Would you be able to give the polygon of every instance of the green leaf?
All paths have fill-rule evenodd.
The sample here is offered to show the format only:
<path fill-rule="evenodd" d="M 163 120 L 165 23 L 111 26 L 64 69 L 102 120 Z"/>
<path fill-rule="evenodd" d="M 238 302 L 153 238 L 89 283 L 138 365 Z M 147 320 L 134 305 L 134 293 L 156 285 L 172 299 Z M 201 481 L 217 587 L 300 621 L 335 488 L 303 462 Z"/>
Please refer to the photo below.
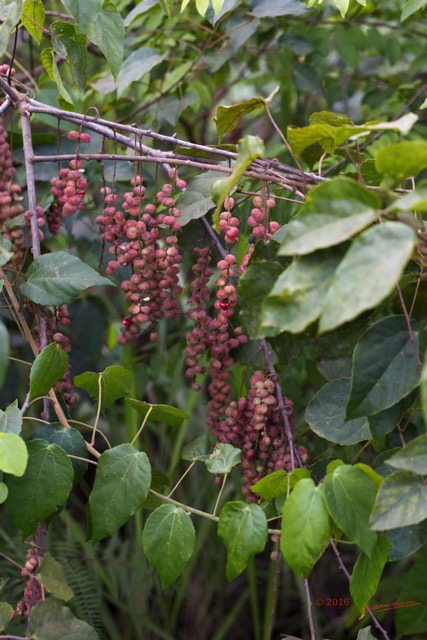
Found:
<path fill-rule="evenodd" d="M 66 89 L 62 81 L 55 57 L 55 53 L 53 48 L 44 48 L 40 55 L 40 59 L 45 69 L 50 80 L 51 80 L 56 84 L 59 96 L 58 99 L 61 107 L 72 112 L 75 109 L 73 101 Z"/>
<path fill-rule="evenodd" d="M 105 0 L 102 5 L 101 11 L 97 14 L 96 18 L 89 23 L 86 34 L 89 40 L 99 47 L 106 59 L 114 78 L 116 80 L 122 65 L 124 44 L 125 27 L 120 14 L 114 3 L 110 0 Z"/>
<path fill-rule="evenodd" d="M 5 602 L 0 602 L 0 631 L 2 631 L 6 628 L 10 621 L 12 617 L 14 610 L 12 606 Z"/>
<path fill-rule="evenodd" d="M 58 306 L 69 303 L 89 287 L 106 285 L 115 286 L 110 280 L 100 275 L 93 269 L 74 256 L 61 251 L 41 255 L 33 261 L 26 273 L 26 282 L 21 285 L 21 292 L 25 297 L 42 306 Z"/>
<path fill-rule="evenodd" d="M 150 411 L 149 420 L 162 422 L 173 427 L 180 427 L 184 420 L 188 420 L 191 416 L 189 414 L 177 408 L 168 405 L 158 404 L 152 404 L 132 398 L 126 398 L 126 403 L 134 408 L 144 416 Z"/>
<path fill-rule="evenodd" d="M 27 443 L 29 457 L 26 471 L 22 477 L 7 476 L 6 480 L 9 491 L 9 496 L 6 504 L 14 523 L 22 532 L 24 538 L 33 533 L 39 522 L 43 522 L 66 502 L 73 485 L 73 469 L 70 461 L 65 451 L 55 444 L 49 444 L 43 440 L 35 440 Z"/>
<path fill-rule="evenodd" d="M 164 589 L 178 578 L 193 553 L 195 542 L 195 533 L 193 524 L 190 517 L 182 508 L 169 504 L 164 504 L 155 510 L 148 518 L 142 534 L 142 545 L 147 558 L 159 575 Z"/>
<path fill-rule="evenodd" d="M 414 13 L 419 10 L 423 8 L 427 5 L 427 0 L 407 0 L 402 10 L 401 19 L 401 23 Z"/>
<path fill-rule="evenodd" d="M 186 445 L 183 448 L 181 456 L 182 459 L 192 462 L 197 461 L 205 461 L 209 458 L 212 446 L 212 438 L 208 435 L 203 435 L 196 438 Z"/>
<path fill-rule="evenodd" d="M 263 156 L 264 150 L 264 145 L 262 139 L 257 136 L 248 135 L 239 141 L 237 158 L 231 174 L 229 177 L 215 181 L 212 186 L 211 191 L 212 200 L 217 204 L 213 217 L 213 221 L 214 227 L 218 228 L 219 220 L 219 216 L 224 202 L 228 195 L 232 192 L 239 182 L 244 173 L 255 159 Z"/>
<path fill-rule="evenodd" d="M 214 10 L 215 14 L 219 14 L 223 7 L 225 0 L 212 0 L 212 6 Z"/>
<path fill-rule="evenodd" d="M 414 230 L 407 225 L 399 222 L 387 222 L 381 225 L 377 225 L 360 234 L 354 241 L 338 268 L 324 299 L 319 325 L 320 332 L 329 331 L 357 317 L 363 312 L 376 306 L 381 302 L 393 291 L 406 264 L 410 258 L 414 248 L 416 239 Z"/>
<path fill-rule="evenodd" d="M 414 176 L 427 167 L 427 142 L 420 140 L 414 140 L 388 145 L 379 149 L 375 155 L 375 165 L 378 173 L 391 175 L 400 181 L 408 177 Z"/>
<path fill-rule="evenodd" d="M 307 254 L 320 249 L 336 245 L 348 239 L 376 220 L 379 203 L 377 197 L 361 186 L 349 179 L 337 177 L 316 187 L 310 192 L 306 203 L 300 209 L 298 214 L 285 229 L 278 253 L 282 255 Z"/>
<path fill-rule="evenodd" d="M 3 385 L 9 364 L 9 358 L 8 360 L 9 352 L 9 333 L 3 322 L 0 319 L 0 389 Z"/>
<path fill-rule="evenodd" d="M 407 211 L 409 210 L 419 212 L 423 212 L 427 211 L 427 187 L 421 186 L 397 199 L 388 207 L 388 210 L 393 211 Z"/>
<path fill-rule="evenodd" d="M 423 477 L 414 475 L 407 471 L 397 471 L 386 477 L 379 490 L 371 517 L 371 527 L 375 530 L 384 530 L 416 524 L 427 518 L 427 486 Z"/>
<path fill-rule="evenodd" d="M 350 379 L 336 379 L 323 386 L 310 402 L 306 410 L 305 418 L 312 431 L 331 442 L 343 445 L 349 445 L 373 438 L 369 428 L 369 423 L 367 417 L 361 417 L 351 420 L 346 420 L 345 413 L 346 407 L 350 393 Z"/>
<path fill-rule="evenodd" d="M 43 33 L 43 29 L 45 17 L 45 9 L 42 0 L 25 0 L 22 11 L 21 21 L 24 26 L 37 43 L 40 44 L 41 38 Z"/>
<path fill-rule="evenodd" d="M 69 586 L 66 580 L 64 569 L 60 563 L 56 560 L 47 552 L 46 552 L 40 565 L 37 570 L 37 575 L 41 585 L 51 593 L 54 597 L 67 602 L 75 595 Z"/>
<path fill-rule="evenodd" d="M 350 592 L 356 607 L 362 614 L 371 597 L 376 593 L 383 570 L 388 558 L 389 548 L 389 543 L 386 537 L 382 536 L 378 536 L 371 558 L 363 552 L 359 557 L 354 567 L 350 582 Z"/>
<path fill-rule="evenodd" d="M 123 66 L 117 78 L 117 89 L 118 97 L 121 97 L 127 88 L 135 81 L 141 81 L 143 75 L 149 73 L 152 69 L 163 61 L 167 57 L 167 53 L 161 54 L 158 50 L 151 48 L 141 48 L 131 53 L 128 58 L 124 61 Z"/>
<path fill-rule="evenodd" d="M 64 58 L 68 59 L 71 64 L 73 78 L 81 92 L 85 91 L 87 75 L 87 41 L 85 35 L 76 33 L 75 26 L 68 22 L 59 20 L 50 24 L 50 28 L 53 48 L 57 54 Z"/>
<path fill-rule="evenodd" d="M 349 0 L 334 0 L 335 5 L 336 5 L 340 12 L 342 18 L 345 18 L 347 12 L 349 7 Z"/>
<path fill-rule="evenodd" d="M 418 396 L 418 390 L 415 389 L 403 399 L 394 405 L 378 413 L 368 417 L 370 430 L 374 439 L 379 439 L 390 432 L 398 425 L 400 421 L 413 404 Z"/>
<path fill-rule="evenodd" d="M 357 544 L 364 553 L 371 557 L 376 544 L 377 534 L 369 529 L 369 517 L 373 507 L 377 491 L 375 483 L 362 471 L 350 465 L 341 465 L 325 478 L 324 485 L 328 510 L 333 520 L 346 535 L 349 540 Z"/>
<path fill-rule="evenodd" d="M 387 463 L 393 467 L 409 471 L 416 474 L 427 475 L 427 434 L 424 434 L 408 442 L 405 447 L 398 453 L 387 459 Z"/>
<path fill-rule="evenodd" d="M 316 486 L 311 477 L 299 481 L 283 506 L 282 519 L 282 533 L 280 543 L 282 553 L 286 561 L 296 574 L 303 578 L 308 577 L 313 567 L 324 551 L 329 542 L 332 531 L 331 523 L 324 499 L 322 485 Z"/>
<path fill-rule="evenodd" d="M 22 414 L 18 407 L 17 400 L 16 400 L 7 407 L 5 411 L 0 410 L 0 432 L 11 433 L 18 435 L 20 434 L 22 426 Z"/>
<path fill-rule="evenodd" d="M 13 256 L 13 248 L 12 243 L 8 240 L 0 236 L 0 267 L 4 265 L 10 261 Z M 2 284 L 2 279 L 0 281 Z"/>
<path fill-rule="evenodd" d="M 6 484 L 2 482 L 0 482 L 0 504 L 3 504 L 6 500 L 8 496 L 8 488 Z"/>
<path fill-rule="evenodd" d="M 188 224 L 188 222 L 199 218 L 207 214 L 209 210 L 213 208 L 215 204 L 211 198 L 210 194 L 212 186 L 218 179 L 218 172 L 214 171 L 207 171 L 207 172 L 197 175 L 189 184 L 185 191 L 178 197 L 177 205 L 181 211 L 180 222 L 181 226 Z"/>
<path fill-rule="evenodd" d="M 272 502 L 277 497 L 287 493 L 290 487 L 290 476 L 283 470 L 278 470 L 267 475 L 253 485 L 251 487 L 251 491 L 259 496 L 268 502 Z"/>
<path fill-rule="evenodd" d="M 27 467 L 28 459 L 28 453 L 26 445 L 22 438 L 14 433 L 10 433 L 0 432 L 0 472 L 9 473 L 19 477 L 23 476 Z"/>
<path fill-rule="evenodd" d="M 118 399 L 125 397 L 130 393 L 134 385 L 133 377 L 133 373 L 124 367 L 119 365 L 110 365 L 101 373 L 87 372 L 74 377 L 73 381 L 76 386 L 82 388 L 88 392 L 91 397 L 101 404 L 101 408 L 107 408 Z"/>
<path fill-rule="evenodd" d="M 31 366 L 30 375 L 30 400 L 39 397 L 47 395 L 49 391 L 63 376 L 67 369 L 69 359 L 67 354 L 58 343 L 53 342 L 43 349 L 36 358 Z"/>
<path fill-rule="evenodd" d="M 342 256 L 341 251 L 327 249 L 300 258 L 291 264 L 279 277 L 262 304 L 262 317 L 261 332 L 263 336 L 274 336 L 284 331 L 298 333 L 304 330 L 319 317 L 327 290 Z"/>
<path fill-rule="evenodd" d="M 242 501 L 226 502 L 221 511 L 218 526 L 218 535 L 222 540 L 227 550 L 226 577 L 230 581 L 240 575 L 254 555 L 263 551 L 266 543 L 268 534 L 266 517 L 264 511 L 256 504 L 249 504 Z"/>
<path fill-rule="evenodd" d="M 259 18 L 270 17 L 276 17 L 286 15 L 293 15 L 298 16 L 303 14 L 308 10 L 303 3 L 296 0 L 260 0 L 252 10 L 252 15 Z"/>
<path fill-rule="evenodd" d="M 424 356 L 423 368 L 421 373 L 420 384 L 421 404 L 423 416 L 425 424 L 427 424 L 427 351 Z"/>
<path fill-rule="evenodd" d="M 419 384 L 419 374 L 414 349 L 418 347 L 418 330 L 414 322 L 411 323 L 415 344 L 412 344 L 408 331 L 408 327 L 404 316 L 390 316 L 380 320 L 366 330 L 357 343 L 354 354 L 350 397 L 347 406 L 347 417 L 351 418 L 378 413 L 383 410 L 394 405 L 411 392 Z"/>
<path fill-rule="evenodd" d="M 50 598 L 40 602 L 31 610 L 31 638 L 35 640 L 99 640 L 99 637 L 94 628 L 87 623 L 75 617 L 69 608 L 54 599 Z"/>
<path fill-rule="evenodd" d="M 86 34 L 88 28 L 88 24 L 96 20 L 101 10 L 103 4 L 103 0 L 85 0 L 85 2 L 81 2 L 81 0 L 60 0 L 66 9 L 73 17 L 77 23 L 77 32 L 80 34 Z"/>
<path fill-rule="evenodd" d="M 3 6 L 0 6 L 0 57 L 3 57 L 10 42 L 10 35 L 19 22 L 22 10 L 22 0 L 3 2 Z"/>
<path fill-rule="evenodd" d="M 216 125 L 219 143 L 225 135 L 233 130 L 244 116 L 253 111 L 264 107 L 266 100 L 261 97 L 255 97 L 229 106 L 217 105 L 215 112 L 214 121 Z"/>
<path fill-rule="evenodd" d="M 356 640 L 377 640 L 375 636 L 372 634 L 371 630 L 371 626 L 369 626 L 359 630 Z"/>
<path fill-rule="evenodd" d="M 208 471 L 213 474 L 225 474 L 230 472 L 232 468 L 241 462 L 241 450 L 229 444 L 220 443 L 216 445 L 213 451 L 205 462 Z"/>
<path fill-rule="evenodd" d="M 389 561 L 394 561 L 402 559 L 412 554 L 424 545 L 427 541 L 427 519 L 419 524 L 396 528 L 397 529 L 390 529 L 384 532 L 385 535 L 389 541 L 390 545 Z"/>
<path fill-rule="evenodd" d="M 90 515 L 92 526 L 92 540 L 96 542 L 106 537 L 118 529 L 130 519 L 143 504 L 149 491 L 151 480 L 151 467 L 147 455 L 143 452 L 139 452 L 132 444 L 122 444 L 104 452 L 98 460 L 94 485 L 89 498 Z"/>
<path fill-rule="evenodd" d="M 40 427 L 31 437 L 31 440 L 41 439 L 56 444 L 62 448 L 67 454 L 86 459 L 88 458 L 88 454 L 85 441 L 81 433 L 76 429 L 69 427 L 65 428 L 59 423 L 54 423 Z M 87 471 L 88 463 L 81 460 L 70 458 L 74 470 L 75 482 L 79 481 Z"/>
<path fill-rule="evenodd" d="M 245 332 L 250 338 L 257 338 L 260 334 L 260 327 L 263 316 L 263 311 L 262 306 L 263 302 L 284 269 L 278 262 L 264 260 L 251 264 L 250 262 L 243 275 L 239 278 L 238 291 L 240 309 L 240 319 Z"/>
<path fill-rule="evenodd" d="M 199 13 L 202 17 L 204 17 L 208 8 L 209 4 L 209 0 L 195 0 L 196 8 Z"/>

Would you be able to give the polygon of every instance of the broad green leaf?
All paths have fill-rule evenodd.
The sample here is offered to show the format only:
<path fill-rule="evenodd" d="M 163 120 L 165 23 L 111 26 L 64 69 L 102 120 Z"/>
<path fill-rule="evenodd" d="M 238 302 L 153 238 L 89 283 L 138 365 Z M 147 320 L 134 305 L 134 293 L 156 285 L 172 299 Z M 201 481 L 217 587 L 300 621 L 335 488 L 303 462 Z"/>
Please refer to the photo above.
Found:
<path fill-rule="evenodd" d="M 226 577 L 230 581 L 240 575 L 254 555 L 263 551 L 267 540 L 267 521 L 264 511 L 256 504 L 250 504 L 240 501 L 226 502 L 221 511 L 218 526 L 218 535 L 222 540 L 227 550 Z"/>
<path fill-rule="evenodd" d="M 416 474 L 427 475 L 427 434 L 423 434 L 407 443 L 405 447 L 398 453 L 387 459 L 387 463 L 393 467 L 398 469 L 402 469 Z"/>
<path fill-rule="evenodd" d="M 216 15 L 217 14 L 222 10 L 225 0 L 212 0 L 212 6 Z"/>
<path fill-rule="evenodd" d="M 43 522 L 65 503 L 70 493 L 73 483 L 73 468 L 65 451 L 55 444 L 49 444 L 43 440 L 35 440 L 27 443 L 29 456 L 27 468 L 22 477 L 7 476 L 6 481 L 9 491 L 9 496 L 6 504 L 14 522 L 25 538 L 34 532 L 39 522 Z"/>
<path fill-rule="evenodd" d="M 36 358 L 31 366 L 30 375 L 30 400 L 39 397 L 47 395 L 49 391 L 63 376 L 66 372 L 69 358 L 68 355 L 59 344 L 53 342 L 43 349 Z"/>
<path fill-rule="evenodd" d="M 331 333 L 321 336 L 317 343 L 318 353 L 316 365 L 321 374 L 329 381 L 341 378 L 351 378 L 352 359 L 356 342 L 357 342 L 361 329 L 365 330 L 365 322 L 359 326 L 345 326 Z"/>
<path fill-rule="evenodd" d="M 21 20 L 23 25 L 39 45 L 40 43 L 43 32 L 44 21 L 45 17 L 45 9 L 42 0 L 25 0 L 22 11 Z"/>
<path fill-rule="evenodd" d="M 10 42 L 11 33 L 19 22 L 22 10 L 22 0 L 3 2 L 3 6 L 0 6 L 0 57 L 3 57 Z"/>
<path fill-rule="evenodd" d="M 383 410 L 393 406 L 412 391 L 419 384 L 419 374 L 414 349 L 418 347 L 418 330 L 414 322 L 411 322 L 415 344 L 412 344 L 408 331 L 408 327 L 404 316 L 389 316 L 380 320 L 368 328 L 357 343 L 354 354 L 350 396 L 347 407 L 347 417 L 351 418 L 378 413 Z"/>
<path fill-rule="evenodd" d="M 92 530 L 92 541 L 96 542 L 113 533 L 129 520 L 143 504 L 149 491 L 151 480 L 151 467 L 147 455 L 139 451 L 132 444 L 122 444 L 105 451 L 98 460 L 94 485 L 89 498 L 89 505 Z"/>
<path fill-rule="evenodd" d="M 9 333 L 3 322 L 0 319 L 0 389 L 3 385 L 9 364 L 8 355 L 9 357 Z"/>
<path fill-rule="evenodd" d="M 71 610 L 60 602 L 52 598 L 50 598 L 38 603 L 31 611 L 31 638 L 34 640 L 99 640 L 99 637 L 95 629 L 85 622 L 75 617 Z"/>
<path fill-rule="evenodd" d="M 427 0 L 407 0 L 402 10 L 401 19 L 401 23 L 417 11 L 423 8 L 427 5 Z"/>
<path fill-rule="evenodd" d="M 21 477 L 25 472 L 28 461 L 28 453 L 26 444 L 22 438 L 14 433 L 10 433 L 0 432 L 0 471 L 6 473 L 12 474 L 15 476 Z"/>
<path fill-rule="evenodd" d="M 375 530 L 384 530 L 416 524 L 427 518 L 427 486 L 423 477 L 414 475 L 407 471 L 397 471 L 386 477 L 379 490 L 371 517 L 371 527 Z"/>
<path fill-rule="evenodd" d="M 321 333 L 331 330 L 357 317 L 363 312 L 376 306 L 381 302 L 393 291 L 406 264 L 410 258 L 414 248 L 416 239 L 414 230 L 407 225 L 399 222 L 387 222 L 381 225 L 377 225 L 365 231 L 356 238 L 337 269 L 323 302 L 319 325 L 319 329 Z"/>
<path fill-rule="evenodd" d="M 371 558 L 363 552 L 359 557 L 354 567 L 350 582 L 350 592 L 356 607 L 362 614 L 371 597 L 376 593 L 383 570 L 388 558 L 389 548 L 389 543 L 386 537 L 382 536 L 378 536 Z"/>
<path fill-rule="evenodd" d="M 13 255 L 13 248 L 12 243 L 8 240 L 0 236 L 0 267 L 4 265 L 12 259 Z"/>
<path fill-rule="evenodd" d="M 326 476 L 324 483 L 327 506 L 332 519 L 345 534 L 350 541 L 356 543 L 364 553 L 371 557 L 377 540 L 377 534 L 369 529 L 369 517 L 373 507 L 377 491 L 375 483 L 362 471 L 350 465 L 341 465 L 335 469 L 333 473 Z"/>
<path fill-rule="evenodd" d="M 410 605 L 396 611 L 395 620 L 396 637 L 401 638 L 408 634 L 408 629 L 413 638 L 425 636 L 427 629 L 427 608 L 424 606 L 427 599 L 426 568 L 427 556 L 427 546 L 423 546 L 425 547 L 418 553 L 412 566 L 408 567 L 402 576 L 402 588 L 399 592 L 399 600 Z"/>
<path fill-rule="evenodd" d="M 125 27 L 127 27 L 138 17 L 143 14 L 148 12 L 154 7 L 159 4 L 159 0 L 141 0 L 137 6 L 132 9 L 126 17 L 124 21 Z"/>
<path fill-rule="evenodd" d="M 394 405 L 376 414 L 368 416 L 370 430 L 374 439 L 379 439 L 390 432 L 395 428 L 406 413 L 414 403 L 418 396 L 418 390 L 414 389 L 411 393 Z"/>
<path fill-rule="evenodd" d="M 252 10 L 252 15 L 259 18 L 270 17 L 276 17 L 286 15 L 292 15 L 296 16 L 303 15 L 307 10 L 306 6 L 298 0 L 260 0 Z"/>
<path fill-rule="evenodd" d="M 303 578 L 307 578 L 313 567 L 324 551 L 329 542 L 332 531 L 332 526 L 323 494 L 323 485 L 316 486 L 311 477 L 299 481 L 284 504 L 282 514 L 282 533 L 280 543 L 282 553 L 286 561 L 296 574 Z"/>
<path fill-rule="evenodd" d="M 53 253 L 43 254 L 33 261 L 26 273 L 26 281 L 20 287 L 23 295 L 41 306 L 58 306 L 70 303 L 81 293 L 89 287 L 106 285 L 115 286 L 112 281 L 100 275 L 93 269 L 76 257 L 61 251 Z"/>
<path fill-rule="evenodd" d="M 122 65 L 123 57 L 125 26 L 119 12 L 112 0 L 104 0 L 101 10 L 96 17 L 88 26 L 86 34 L 89 40 L 99 47 L 106 59 L 114 78 L 117 79 L 120 70 Z"/>
<path fill-rule="evenodd" d="M 101 373 L 87 372 L 74 377 L 73 381 L 76 386 L 82 388 L 88 392 L 91 397 L 101 404 L 101 408 L 107 408 L 118 399 L 125 397 L 130 393 L 133 387 L 133 373 L 128 369 L 119 365 L 110 365 Z"/>
<path fill-rule="evenodd" d="M 88 454 L 85 441 L 81 433 L 77 430 L 71 427 L 64 428 L 60 423 L 53 423 L 51 424 L 42 426 L 36 430 L 34 434 L 31 436 L 31 440 L 41 439 L 59 446 L 69 455 L 77 456 L 84 459 L 88 459 Z M 89 464 L 81 460 L 70 458 L 74 471 L 75 481 L 79 481 L 86 472 Z"/>
<path fill-rule="evenodd" d="M 349 445 L 373 438 L 369 428 L 369 423 L 367 417 L 361 417 L 351 420 L 346 420 L 345 413 L 350 391 L 350 379 L 336 379 L 323 386 L 310 402 L 306 410 L 305 418 L 312 431 L 331 442 L 343 445 Z"/>
<path fill-rule="evenodd" d="M 423 212 L 427 211 L 427 187 L 421 186 L 397 199 L 388 207 L 388 210 L 393 211 L 405 211 L 409 210 L 419 212 Z"/>
<path fill-rule="evenodd" d="M 159 0 L 159 3 L 162 9 L 169 18 L 172 15 L 173 5 L 173 0 Z"/>
<path fill-rule="evenodd" d="M 181 226 L 188 224 L 188 222 L 199 218 L 207 214 L 209 210 L 215 207 L 215 204 L 211 198 L 210 194 L 212 186 L 218 179 L 218 172 L 214 171 L 207 171 L 196 176 L 189 184 L 185 191 L 179 197 L 177 203 L 181 211 L 180 222 Z"/>
<path fill-rule="evenodd" d="M 257 338 L 260 334 L 260 327 L 263 315 L 262 303 L 283 271 L 283 267 L 278 262 L 265 260 L 256 262 L 256 264 L 249 263 L 244 273 L 239 279 L 238 290 L 240 310 L 240 319 L 245 332 L 250 338 Z"/>
<path fill-rule="evenodd" d="M 17 399 L 8 406 L 5 411 L 0 410 L 0 432 L 11 433 L 18 435 L 21 433 L 22 423 L 22 414 L 18 407 Z"/>
<path fill-rule="evenodd" d="M 8 496 L 8 488 L 6 484 L 2 482 L 0 482 L 0 504 L 3 504 L 6 500 Z"/>
<path fill-rule="evenodd" d="M 193 524 L 190 517 L 182 508 L 169 504 L 164 504 L 155 510 L 148 518 L 142 534 L 142 545 L 147 558 L 160 576 L 161 584 L 164 589 L 178 578 L 193 553 L 195 542 L 195 533 Z"/>
<path fill-rule="evenodd" d="M 383 476 L 382 476 L 378 473 L 370 466 L 364 463 L 356 463 L 355 468 L 362 470 L 375 484 L 377 488 L 378 489 L 381 485 L 383 481 Z"/>
<path fill-rule="evenodd" d="M 54 49 L 50 47 L 42 50 L 40 55 L 40 59 L 45 69 L 50 80 L 51 80 L 56 84 L 58 91 L 58 101 L 61 107 L 72 112 L 75 109 L 73 101 L 66 89 L 63 83 L 56 60 Z"/>
<path fill-rule="evenodd" d="M 348 239 L 375 221 L 379 204 L 378 199 L 366 189 L 349 179 L 338 177 L 315 187 L 310 193 L 306 204 L 301 207 L 298 214 L 285 229 L 278 253 L 282 255 L 307 254 L 320 249 L 336 245 Z"/>
<path fill-rule="evenodd" d="M 418 524 L 386 530 L 383 534 L 388 538 L 390 544 L 389 561 L 394 561 L 402 559 L 412 554 L 424 545 L 427 541 L 427 520 L 426 520 Z"/>
<path fill-rule="evenodd" d="M 135 81 L 141 81 L 143 75 L 149 72 L 167 57 L 167 53 L 162 54 L 154 48 L 142 48 L 131 53 L 128 58 L 124 61 L 123 66 L 118 75 L 117 80 L 117 91 L 118 97 L 121 97 L 127 88 Z"/>
<path fill-rule="evenodd" d="M 377 171 L 383 174 L 388 174 L 399 180 L 416 175 L 425 168 L 427 167 L 427 142 L 420 140 L 414 140 L 388 145 L 379 149 L 375 155 L 375 164 Z"/>
<path fill-rule="evenodd" d="M 287 493 L 290 487 L 290 476 L 283 470 L 277 470 L 267 475 L 257 482 L 251 487 L 251 491 L 255 493 L 268 502 L 272 502 L 277 497 Z"/>
<path fill-rule="evenodd" d="M 144 416 L 150 411 L 149 420 L 162 422 L 173 427 L 180 427 L 184 421 L 190 418 L 189 414 L 177 408 L 168 405 L 158 404 L 152 404 L 132 398 L 126 398 L 126 402 Z"/>
<path fill-rule="evenodd" d="M 86 0 L 82 3 L 81 0 L 60 0 L 66 9 L 73 17 L 77 23 L 77 32 L 80 34 L 86 34 L 89 24 L 97 19 L 103 4 L 103 0 Z"/>
<path fill-rule="evenodd" d="M 291 264 L 279 277 L 262 304 L 262 314 L 261 335 L 266 336 L 274 336 L 284 331 L 295 333 L 301 332 L 316 320 L 319 316 L 326 293 L 342 256 L 340 251 L 327 249 L 300 258 Z"/>
<path fill-rule="evenodd" d="M 264 107 L 266 100 L 261 97 L 255 97 L 229 106 L 217 105 L 215 112 L 214 120 L 217 130 L 218 140 L 220 143 L 224 136 L 235 128 L 243 117 L 253 111 Z"/>
<path fill-rule="evenodd" d="M 52 45 L 56 53 L 70 62 L 74 81 L 75 81 L 80 91 L 84 92 L 86 87 L 87 71 L 87 41 L 85 35 L 76 33 L 75 26 L 65 21 L 58 20 L 50 24 L 50 28 L 52 40 Z"/>
<path fill-rule="evenodd" d="M 183 447 L 181 458 L 190 462 L 197 461 L 204 461 L 208 459 L 210 455 L 212 446 L 212 441 L 209 435 L 203 435 L 196 438 Z"/>
<path fill-rule="evenodd" d="M 369 626 L 359 630 L 356 640 L 377 640 L 376 636 L 373 635 L 371 631 L 371 626 Z"/>
<path fill-rule="evenodd" d="M 216 180 L 211 187 L 211 195 L 212 199 L 217 205 L 213 217 L 214 227 L 218 228 L 219 220 L 219 216 L 224 202 L 228 195 L 232 192 L 239 182 L 244 173 L 255 159 L 263 156 L 264 150 L 264 145 L 262 139 L 257 136 L 248 135 L 239 141 L 238 150 L 238 155 L 231 174 L 228 178 Z"/>
<path fill-rule="evenodd" d="M 207 468 L 210 473 L 217 474 L 225 474 L 230 472 L 232 468 L 241 462 L 241 450 L 229 444 L 218 443 L 215 447 L 213 451 L 205 462 Z"/>
<path fill-rule="evenodd" d="M 37 570 L 37 575 L 41 585 L 51 593 L 54 597 L 67 602 L 75 595 L 67 582 L 63 566 L 47 552 L 46 552 L 40 565 Z"/>
<path fill-rule="evenodd" d="M 10 621 L 12 617 L 14 611 L 13 607 L 9 604 L 5 602 L 0 602 L 0 631 L 2 631 L 6 628 Z"/>

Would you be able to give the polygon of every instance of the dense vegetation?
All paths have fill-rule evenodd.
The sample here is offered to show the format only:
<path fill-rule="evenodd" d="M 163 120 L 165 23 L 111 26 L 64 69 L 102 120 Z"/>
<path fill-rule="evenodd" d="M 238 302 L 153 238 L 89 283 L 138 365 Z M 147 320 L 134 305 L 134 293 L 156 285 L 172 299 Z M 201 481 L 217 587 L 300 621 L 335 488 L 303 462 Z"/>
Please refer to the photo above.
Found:
<path fill-rule="evenodd" d="M 0 7 L 0 498 L 0 638 L 24 640 L 275 639 L 286 637 L 318 639 L 422 638 L 427 630 L 427 484 L 427 376 L 425 326 L 427 315 L 425 278 L 427 189 L 425 1 L 294 0 L 5 0 Z"/>

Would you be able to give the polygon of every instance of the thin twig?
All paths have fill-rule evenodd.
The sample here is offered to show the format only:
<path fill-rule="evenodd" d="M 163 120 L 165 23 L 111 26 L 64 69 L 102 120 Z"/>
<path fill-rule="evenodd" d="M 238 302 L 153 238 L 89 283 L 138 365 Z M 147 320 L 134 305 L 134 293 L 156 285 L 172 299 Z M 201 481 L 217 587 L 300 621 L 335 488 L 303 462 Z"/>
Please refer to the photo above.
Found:
<path fill-rule="evenodd" d="M 310 636 L 311 640 L 316 640 L 316 636 L 315 631 L 312 614 L 312 602 L 310 593 L 310 589 L 308 579 L 304 579 L 304 587 L 306 596 L 307 606 L 307 615 L 309 626 L 310 632 Z"/>

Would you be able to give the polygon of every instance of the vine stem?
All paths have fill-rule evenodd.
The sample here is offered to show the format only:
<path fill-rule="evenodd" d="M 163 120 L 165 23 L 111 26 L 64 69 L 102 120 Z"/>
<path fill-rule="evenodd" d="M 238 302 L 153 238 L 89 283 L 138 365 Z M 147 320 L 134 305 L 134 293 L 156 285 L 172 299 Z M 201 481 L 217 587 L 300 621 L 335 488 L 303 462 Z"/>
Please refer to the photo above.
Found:
<path fill-rule="evenodd" d="M 309 584 L 307 577 L 304 581 L 304 587 L 306 596 L 307 606 L 307 615 L 309 626 L 310 632 L 310 636 L 311 640 L 316 640 L 316 636 L 315 631 L 312 614 L 312 603 Z"/>
<path fill-rule="evenodd" d="M 409 339 L 414 352 L 417 364 L 418 372 L 421 375 L 423 367 L 420 357 L 418 348 L 415 339 L 411 324 L 410 317 L 408 313 L 406 305 L 403 296 L 401 288 L 398 283 L 396 286 L 401 306 L 406 322 L 408 329 Z"/>

